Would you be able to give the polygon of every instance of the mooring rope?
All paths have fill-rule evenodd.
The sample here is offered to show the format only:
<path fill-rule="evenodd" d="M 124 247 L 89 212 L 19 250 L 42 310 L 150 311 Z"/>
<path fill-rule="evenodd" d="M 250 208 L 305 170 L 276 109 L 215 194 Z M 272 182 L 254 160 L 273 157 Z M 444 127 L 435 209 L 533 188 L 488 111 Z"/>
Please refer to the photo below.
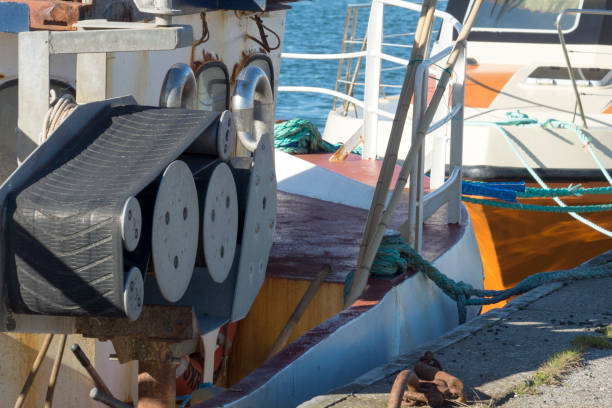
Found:
<path fill-rule="evenodd" d="M 73 96 L 69 94 L 64 94 L 58 98 L 54 90 L 50 90 L 50 104 L 51 106 L 44 117 L 43 128 L 39 137 L 39 144 L 44 143 L 49 137 L 74 110 L 77 106 Z"/>
<path fill-rule="evenodd" d="M 612 263 L 592 266 L 580 266 L 571 269 L 548 272 L 542 272 L 534 274 L 526 278 L 511 288 L 503 290 L 489 290 L 477 289 L 465 282 L 457 282 L 444 274 L 419 254 L 399 235 L 384 237 L 378 250 L 377 255 L 372 267 L 372 274 L 389 276 L 401 272 L 406 272 L 410 266 L 423 273 L 447 295 L 457 303 L 459 323 L 464 323 L 467 315 L 466 306 L 471 305 L 484 305 L 497 303 L 513 296 L 519 295 L 546 283 L 559 282 L 592 278 L 612 277 Z"/>
<path fill-rule="evenodd" d="M 524 210 L 541 212 L 560 213 L 588 213 L 612 211 L 612 204 L 596 204 L 590 205 L 568 206 L 567 205 L 562 207 L 531 204 L 518 203 L 499 201 L 488 199 L 474 198 L 476 197 L 462 196 L 463 201 L 500 208 L 505 208 L 519 210 Z"/>
<path fill-rule="evenodd" d="M 513 112 L 506 112 L 506 121 L 493 122 L 465 121 L 466 124 L 481 126 L 493 126 L 500 133 L 515 155 L 520 161 L 535 181 L 544 189 L 548 189 L 548 185 L 538 176 L 534 169 L 530 166 L 511 140 L 510 136 L 503 126 L 538 126 L 538 121 L 529 117 L 517 110 Z M 574 212 L 567 213 L 577 220 L 599 232 L 609 237 L 612 237 L 612 232 L 598 225 Z M 568 207 L 563 201 L 557 197 L 551 198 L 561 207 Z"/>
<path fill-rule="evenodd" d="M 326 152 L 334 152 L 342 145 L 334 145 L 323 140 L 319 131 L 313 123 L 305 119 L 292 119 L 274 125 L 274 145 L 275 149 L 292 154 L 302 154 Z M 352 151 L 357 154 L 361 154 L 361 147 L 358 147 Z"/>

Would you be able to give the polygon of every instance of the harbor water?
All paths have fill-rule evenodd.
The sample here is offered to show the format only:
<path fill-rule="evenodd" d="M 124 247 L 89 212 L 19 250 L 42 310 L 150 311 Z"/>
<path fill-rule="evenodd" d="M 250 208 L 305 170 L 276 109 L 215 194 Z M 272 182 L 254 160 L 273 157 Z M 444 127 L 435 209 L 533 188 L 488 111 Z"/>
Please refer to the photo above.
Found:
<path fill-rule="evenodd" d="M 346 17 L 347 6 L 356 4 L 355 0 L 314 0 L 291 3 L 292 8 L 288 11 L 285 28 L 283 53 L 340 53 Z M 310 86 L 334 89 L 338 66 L 338 61 L 284 59 L 282 60 L 279 86 Z M 281 92 L 278 96 L 276 115 L 276 119 L 286 119 L 301 118 L 311 120 L 322 132 L 326 117 L 333 104 L 333 97 L 310 93 Z M 384 35 L 411 33 L 415 30 L 418 18 L 418 12 L 386 6 L 384 12 Z M 387 95 L 398 93 L 406 69 L 390 63 L 383 62 L 382 68 L 387 70 L 383 72 L 382 83 L 389 85 L 385 89 Z M 413 42 L 413 36 L 387 37 L 384 42 L 389 45 L 384 46 L 383 52 L 404 58 L 409 58 L 411 50 L 404 46 Z M 360 8 L 358 14 L 356 38 L 363 38 L 366 30 L 369 8 Z M 355 96 L 360 99 L 363 97 L 363 86 L 355 86 Z M 362 83 L 365 64 L 362 64 L 361 74 L 357 79 L 357 83 Z M 444 10 L 448 1 L 439 1 L 438 8 Z M 359 51 L 361 44 L 354 44 L 354 51 Z"/>

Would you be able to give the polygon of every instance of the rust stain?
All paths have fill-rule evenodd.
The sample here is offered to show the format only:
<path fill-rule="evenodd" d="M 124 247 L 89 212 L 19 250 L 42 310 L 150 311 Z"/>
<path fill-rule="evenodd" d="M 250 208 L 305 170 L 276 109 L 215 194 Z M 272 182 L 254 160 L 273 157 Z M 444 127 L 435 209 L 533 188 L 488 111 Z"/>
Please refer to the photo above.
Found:
<path fill-rule="evenodd" d="M 230 84 L 233 89 L 237 77 L 242 70 L 247 64 L 249 60 L 252 56 L 256 54 L 256 51 L 248 50 L 242 52 L 242 56 L 239 61 L 239 62 L 234 65 L 230 77 Z"/>
<path fill-rule="evenodd" d="M 4 74 L 0 74 L 0 79 L 4 79 L 6 76 Z"/>
<path fill-rule="evenodd" d="M 201 38 L 194 42 L 191 48 L 190 61 L 190 66 L 195 73 L 196 69 L 202 64 L 196 65 L 195 55 L 197 46 L 201 45 L 205 42 L 210 38 L 210 34 L 207 23 L 206 18 L 206 13 L 202 12 L 200 16 L 202 23 L 202 33 Z"/>
<path fill-rule="evenodd" d="M 214 54 L 207 52 L 204 48 L 202 51 L 202 60 L 198 60 L 192 61 L 190 65 L 194 73 L 197 74 L 198 69 L 203 65 L 208 62 L 215 61 L 221 61 L 222 63 L 222 60 L 218 54 Z"/>

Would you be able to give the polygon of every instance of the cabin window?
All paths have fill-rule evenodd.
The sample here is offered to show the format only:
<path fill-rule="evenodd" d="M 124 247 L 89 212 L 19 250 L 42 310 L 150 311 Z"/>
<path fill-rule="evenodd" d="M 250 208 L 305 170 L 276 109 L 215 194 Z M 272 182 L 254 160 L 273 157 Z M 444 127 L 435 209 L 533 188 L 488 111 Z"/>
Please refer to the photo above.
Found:
<path fill-rule="evenodd" d="M 247 62 L 246 66 L 256 66 L 262 69 L 267 76 L 271 86 L 274 95 L 274 79 L 273 66 L 272 62 L 268 56 L 262 54 L 258 54 L 251 57 Z"/>
<path fill-rule="evenodd" d="M 558 15 L 567 8 L 594 9 L 606 10 L 610 8 L 607 0 L 484 0 L 476 20 L 475 26 L 469 36 L 468 41 L 527 43 L 536 43 L 559 44 L 559 37 L 554 23 Z M 612 45 L 612 16 L 581 14 L 577 15 L 567 15 L 561 20 L 561 24 L 567 44 L 591 44 Z M 447 11 L 460 21 L 463 21 L 474 0 L 450 0 L 447 5 Z"/>
<path fill-rule="evenodd" d="M 530 84 L 571 86 L 572 84 L 567 67 L 555 66 L 540 66 L 531 72 L 525 81 Z M 573 67 L 572 69 L 576 84 L 579 86 L 608 86 L 612 81 L 612 70 L 608 69 L 583 67 L 579 68 Z"/>
<path fill-rule="evenodd" d="M 558 15 L 566 9 L 571 8 L 582 8 L 583 0 L 522 0 L 514 1 L 484 0 L 475 22 L 473 31 L 530 32 L 557 32 L 555 24 Z M 580 15 L 565 15 L 561 21 L 561 27 L 565 34 L 575 30 L 579 23 Z"/>
<path fill-rule="evenodd" d="M 223 63 L 216 61 L 205 63 L 197 72 L 196 78 L 197 84 L 197 95 L 198 109 L 206 111 L 223 111 L 229 109 L 229 77 L 227 69 Z"/>
<path fill-rule="evenodd" d="M 0 184 L 17 168 L 17 135 L 15 131 L 18 120 L 18 81 L 15 79 L 0 84 Z M 57 95 L 62 95 L 67 93 L 75 95 L 74 89 L 71 86 L 59 81 L 51 80 L 50 87 L 55 91 Z"/>

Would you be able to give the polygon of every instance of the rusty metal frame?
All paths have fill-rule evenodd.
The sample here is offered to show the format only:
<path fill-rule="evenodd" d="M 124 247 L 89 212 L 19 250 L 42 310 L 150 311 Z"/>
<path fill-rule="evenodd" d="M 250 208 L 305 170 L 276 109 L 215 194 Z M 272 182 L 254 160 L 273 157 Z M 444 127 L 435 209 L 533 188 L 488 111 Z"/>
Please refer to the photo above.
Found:
<path fill-rule="evenodd" d="M 93 5 L 75 1 L 51 0 L 10 0 L 11 2 L 27 4 L 30 12 L 30 29 L 57 30 L 62 31 L 71 30 L 75 30 L 74 24 L 85 17 L 91 11 L 93 11 Z"/>

